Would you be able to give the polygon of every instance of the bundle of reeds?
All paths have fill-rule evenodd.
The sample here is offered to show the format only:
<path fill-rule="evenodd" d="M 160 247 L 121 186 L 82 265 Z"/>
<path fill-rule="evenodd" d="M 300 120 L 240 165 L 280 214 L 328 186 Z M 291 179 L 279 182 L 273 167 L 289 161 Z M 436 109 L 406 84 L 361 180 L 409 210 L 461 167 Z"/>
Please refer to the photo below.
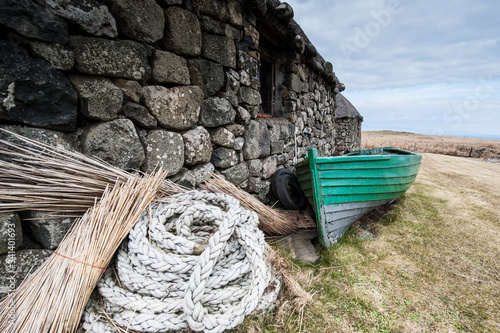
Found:
<path fill-rule="evenodd" d="M 143 211 L 156 197 L 166 175 L 164 171 L 158 171 L 154 175 L 128 178 L 125 183 L 119 181 L 112 188 L 106 187 L 99 203 L 90 209 L 77 221 L 56 250 L 35 272 L 27 277 L 17 289 L 0 303 L 0 332 L 18 333 L 67 332 L 75 331 L 79 323 L 83 311 L 92 291 L 118 247 Z"/>
<path fill-rule="evenodd" d="M 206 181 L 202 186 L 206 190 L 228 194 L 236 198 L 240 201 L 241 205 L 248 209 L 256 212 L 259 216 L 259 228 L 268 234 L 275 235 L 287 235 L 291 234 L 297 230 L 297 226 L 294 221 L 281 212 L 272 209 L 250 194 L 237 187 L 232 183 L 226 180 L 217 174 L 213 174 L 211 178 Z"/>
<path fill-rule="evenodd" d="M 124 182 L 138 176 L 111 165 L 105 162 L 77 152 L 68 151 L 39 141 L 33 140 L 0 128 L 0 131 L 6 133 L 9 137 L 9 141 L 0 139 L 0 212 L 27 210 L 41 210 L 55 212 L 84 212 L 95 203 L 95 199 L 101 197 L 106 186 L 111 186 L 119 180 Z M 165 196 L 185 192 L 183 188 L 168 180 L 164 180 L 161 185 L 159 195 Z"/>
<path fill-rule="evenodd" d="M 0 140 L 0 212 L 28 210 L 42 210 L 54 212 L 83 212 L 94 204 L 95 198 L 101 196 L 106 186 L 114 184 L 118 180 L 125 181 L 139 176 L 120 169 L 102 161 L 77 152 L 72 152 L 35 140 L 29 139 L 25 137 L 0 128 L 4 132 L 10 136 L 11 140 Z M 245 208 L 257 212 L 260 222 L 259 227 L 266 233 L 274 235 L 287 235 L 293 233 L 297 228 L 293 220 L 282 213 L 273 210 L 254 197 L 223 178 L 214 174 L 202 187 L 211 191 L 229 194 L 237 198 Z M 166 179 L 161 185 L 159 196 L 166 196 L 186 192 L 186 189 Z"/>
<path fill-rule="evenodd" d="M 51 257 L 21 284 L 19 288 L 0 303 L 0 332 L 72 332 L 77 327 L 84 307 L 95 285 L 118 247 L 142 211 L 155 198 L 185 192 L 185 189 L 165 179 L 166 175 L 163 171 L 143 179 L 140 175 L 127 172 L 104 162 L 76 152 L 71 152 L 1 129 L 11 137 L 7 140 L 0 140 L 0 211 L 41 210 L 56 212 L 79 212 L 93 206 L 74 226 Z M 273 210 L 220 176 L 214 175 L 203 187 L 208 190 L 229 194 L 239 199 L 242 205 L 258 214 L 260 222 L 259 227 L 268 234 L 286 235 L 295 231 L 296 225 L 286 214 Z M 99 205 L 94 203 L 102 196 Z"/>

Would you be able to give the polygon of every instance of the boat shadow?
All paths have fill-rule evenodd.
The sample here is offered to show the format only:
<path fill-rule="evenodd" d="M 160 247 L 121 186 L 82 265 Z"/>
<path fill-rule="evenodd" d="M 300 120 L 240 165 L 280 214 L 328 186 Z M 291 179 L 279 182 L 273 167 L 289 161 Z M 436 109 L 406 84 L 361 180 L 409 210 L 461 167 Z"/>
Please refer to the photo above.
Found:
<path fill-rule="evenodd" d="M 402 196 L 388 203 L 378 207 L 374 209 L 356 221 L 352 226 L 358 231 L 359 238 L 364 239 L 375 239 L 379 237 L 380 231 L 380 226 L 382 225 L 386 226 L 394 223 L 395 219 L 391 217 L 391 214 L 398 205 L 405 200 L 405 195 Z"/>

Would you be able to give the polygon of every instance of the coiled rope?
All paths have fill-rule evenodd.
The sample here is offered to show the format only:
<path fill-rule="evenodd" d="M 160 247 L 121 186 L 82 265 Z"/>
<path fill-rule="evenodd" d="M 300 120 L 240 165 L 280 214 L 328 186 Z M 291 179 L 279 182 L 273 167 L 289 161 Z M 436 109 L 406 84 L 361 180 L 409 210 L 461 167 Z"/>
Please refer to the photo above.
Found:
<path fill-rule="evenodd" d="M 116 258 L 116 277 L 113 269 L 108 269 L 98 284 L 98 291 L 103 301 L 105 314 L 112 320 L 104 320 L 96 304 L 89 303 L 84 314 L 83 328 L 89 332 L 104 333 L 117 331 L 114 325 L 141 332 L 160 332 L 189 328 L 195 331 L 221 332 L 241 324 L 246 316 L 256 310 L 269 308 L 275 301 L 279 288 L 279 281 L 272 278 L 271 269 L 266 256 L 268 251 L 263 234 L 258 228 L 258 218 L 256 214 L 241 207 L 236 199 L 228 195 L 203 191 L 192 191 L 163 199 L 145 210 L 129 234 L 128 241 L 122 244 Z"/>

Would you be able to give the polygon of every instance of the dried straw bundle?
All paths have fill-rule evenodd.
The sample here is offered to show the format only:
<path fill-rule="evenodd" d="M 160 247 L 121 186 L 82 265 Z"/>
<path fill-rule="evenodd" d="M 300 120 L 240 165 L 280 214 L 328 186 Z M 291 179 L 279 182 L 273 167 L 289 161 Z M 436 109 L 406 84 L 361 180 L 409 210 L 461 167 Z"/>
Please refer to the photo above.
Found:
<path fill-rule="evenodd" d="M 0 304 L 0 332 L 31 332 L 35 333 L 50 332 L 72 332 L 76 330 L 83 311 L 92 291 L 118 247 L 143 211 L 155 197 L 166 175 L 162 170 L 153 175 L 142 178 L 136 177 L 128 179 L 126 183 L 117 183 L 112 189 L 106 188 L 99 204 L 88 210 L 61 242 L 55 253 L 19 286 L 14 293 L 5 298 Z"/>
<path fill-rule="evenodd" d="M 7 133 L 12 141 L 0 140 L 0 212 L 26 210 L 42 210 L 54 212 L 83 212 L 93 205 L 96 198 L 100 198 L 107 185 L 112 186 L 117 180 L 124 181 L 138 176 L 113 166 L 103 161 L 76 152 L 72 152 L 38 141 L 27 138 L 0 128 L 1 132 Z M 184 192 L 184 189 L 170 181 L 166 180 L 161 184 L 160 195 L 165 196 Z"/>
<path fill-rule="evenodd" d="M 7 133 L 20 144 L 0 139 L 0 169 L 0 212 L 26 210 L 42 210 L 54 212 L 73 212 L 84 211 L 93 205 L 95 198 L 101 196 L 106 186 L 114 184 L 118 180 L 124 181 L 138 176 L 104 162 L 77 152 L 70 152 L 60 148 L 16 134 L 0 128 L 0 131 Z M 259 228 L 268 234 L 287 235 L 292 233 L 297 229 L 294 222 L 284 214 L 273 210 L 255 198 L 219 176 L 214 176 L 201 187 L 211 191 L 229 194 L 237 198 L 245 208 L 255 211 L 259 215 L 260 223 Z M 166 179 L 162 184 L 159 195 L 166 196 L 186 192 L 184 188 Z"/>
<path fill-rule="evenodd" d="M 248 193 L 240 189 L 230 182 L 219 176 L 213 173 L 212 177 L 201 187 L 210 191 L 224 193 L 232 196 L 238 199 L 242 206 L 257 213 L 259 217 L 259 228 L 268 234 L 281 235 L 288 235 L 298 230 L 293 220 L 289 218 L 284 214 L 278 211 L 272 209 Z"/>

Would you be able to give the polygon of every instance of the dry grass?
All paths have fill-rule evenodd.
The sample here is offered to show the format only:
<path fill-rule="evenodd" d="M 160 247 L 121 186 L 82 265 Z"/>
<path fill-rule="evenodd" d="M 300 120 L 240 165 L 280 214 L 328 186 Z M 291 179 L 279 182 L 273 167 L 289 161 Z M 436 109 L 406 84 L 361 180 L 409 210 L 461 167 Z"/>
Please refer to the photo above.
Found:
<path fill-rule="evenodd" d="M 249 331 L 248 326 L 255 332 L 483 332 L 500 332 L 500 211 L 500 164 L 458 157 L 430 154 L 424 154 L 421 170 L 415 182 L 408 192 L 395 203 L 381 208 L 357 223 L 338 244 L 329 250 L 319 249 L 323 257 L 318 265 L 306 266 L 295 263 L 290 268 L 291 274 L 312 296 L 313 300 L 299 312 L 285 300 L 275 313 L 249 319 L 239 332 Z"/>
<path fill-rule="evenodd" d="M 500 158 L 500 140 L 457 137 L 423 135 L 405 132 L 385 131 L 362 131 L 362 148 L 367 148 L 391 146 L 420 153 L 436 153 L 457 156 L 483 158 Z"/>

